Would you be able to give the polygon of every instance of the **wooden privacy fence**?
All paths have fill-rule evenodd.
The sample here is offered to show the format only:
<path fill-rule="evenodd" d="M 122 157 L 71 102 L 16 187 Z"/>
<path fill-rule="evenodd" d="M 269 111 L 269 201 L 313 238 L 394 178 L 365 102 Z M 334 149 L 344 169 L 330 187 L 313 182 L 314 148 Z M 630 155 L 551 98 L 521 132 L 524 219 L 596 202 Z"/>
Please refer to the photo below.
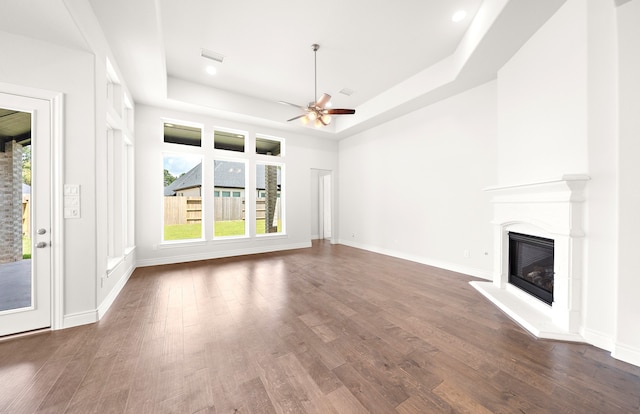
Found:
<path fill-rule="evenodd" d="M 201 197 L 188 197 L 177 196 L 173 197 L 164 197 L 164 224 L 167 225 L 183 224 L 200 223 L 202 220 L 202 202 Z"/>
<path fill-rule="evenodd" d="M 31 211 L 30 202 L 30 194 L 23 194 L 22 197 L 22 235 L 25 236 L 30 237 L 30 209 Z"/>
<path fill-rule="evenodd" d="M 201 197 L 168 196 L 164 198 L 164 225 L 200 223 L 202 222 L 202 201 Z M 214 209 L 215 221 L 244 220 L 244 199 L 237 197 L 214 197 Z M 265 198 L 258 198 L 256 201 L 256 219 L 265 219 Z M 280 219 L 280 199 L 278 199 L 276 206 L 276 218 Z"/>

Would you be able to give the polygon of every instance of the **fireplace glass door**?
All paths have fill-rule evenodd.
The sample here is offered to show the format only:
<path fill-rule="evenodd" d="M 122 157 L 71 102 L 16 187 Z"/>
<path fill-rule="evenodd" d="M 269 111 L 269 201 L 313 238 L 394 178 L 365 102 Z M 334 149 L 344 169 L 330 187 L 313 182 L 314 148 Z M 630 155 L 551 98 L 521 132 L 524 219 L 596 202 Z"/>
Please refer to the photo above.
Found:
<path fill-rule="evenodd" d="M 517 233 L 509 232 L 509 282 L 539 299 L 548 304 L 552 304 L 553 300 L 554 276 L 554 240 Z"/>

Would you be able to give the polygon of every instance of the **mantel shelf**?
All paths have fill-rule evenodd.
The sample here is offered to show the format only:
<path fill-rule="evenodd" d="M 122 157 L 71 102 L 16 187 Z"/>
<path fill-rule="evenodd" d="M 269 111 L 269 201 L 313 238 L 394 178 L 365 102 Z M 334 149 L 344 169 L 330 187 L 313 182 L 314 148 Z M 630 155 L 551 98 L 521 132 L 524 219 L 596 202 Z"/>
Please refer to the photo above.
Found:
<path fill-rule="evenodd" d="M 590 180 L 590 176 L 586 174 L 565 174 L 558 178 L 552 178 L 543 180 L 524 183 L 501 185 L 492 186 L 484 188 L 484 191 L 488 192 L 516 190 L 522 188 L 526 188 L 564 184 L 569 185 L 573 183 L 578 183 L 583 182 L 585 183 Z"/>

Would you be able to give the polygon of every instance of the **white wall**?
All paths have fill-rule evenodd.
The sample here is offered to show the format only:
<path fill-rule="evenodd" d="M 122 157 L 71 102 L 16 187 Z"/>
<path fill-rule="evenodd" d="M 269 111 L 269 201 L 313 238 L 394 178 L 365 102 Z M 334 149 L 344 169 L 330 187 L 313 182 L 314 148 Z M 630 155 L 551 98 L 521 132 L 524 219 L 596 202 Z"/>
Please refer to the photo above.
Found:
<path fill-rule="evenodd" d="M 640 221 L 637 216 L 640 211 L 640 194 L 638 182 L 640 175 L 639 161 L 640 157 L 640 82 L 638 75 L 640 71 L 640 0 L 634 0 L 619 7 L 617 13 L 619 43 L 620 91 L 619 101 L 620 113 L 620 140 L 618 173 L 620 177 L 619 190 L 619 276 L 617 290 L 617 320 L 615 356 L 640 366 L 640 278 L 638 274 L 638 235 L 640 235 Z"/>
<path fill-rule="evenodd" d="M 613 352 L 614 356 L 640 365 L 640 302 L 637 294 L 640 290 L 637 274 L 637 235 L 640 231 L 636 212 L 640 210 L 640 198 L 637 188 L 640 125 L 638 121 L 640 86 L 637 75 L 640 71 L 639 55 L 640 45 L 640 1 L 634 0 L 616 8 L 614 2 L 569 0 L 518 52 L 498 73 L 499 155 L 499 182 L 505 184 L 519 183 L 557 177 L 569 173 L 586 173 L 592 178 L 587 185 L 586 210 L 586 251 L 583 276 L 584 337 L 588 342 Z"/>
<path fill-rule="evenodd" d="M 64 306 L 65 316 L 81 313 L 96 308 L 96 239 L 95 230 L 96 224 L 95 207 L 95 140 L 94 85 L 93 81 L 94 67 L 93 57 L 90 53 L 65 48 L 53 44 L 6 33 L 0 31 L 0 44 L 2 44 L 2 59 L 0 59 L 0 77 L 3 82 L 65 93 L 64 122 L 64 156 L 66 161 L 63 174 L 65 183 L 79 184 L 81 188 L 81 219 L 65 220 L 65 233 Z"/>
<path fill-rule="evenodd" d="M 136 236 L 138 265 L 147 265 L 170 263 L 294 248 L 309 247 L 311 239 L 311 205 L 310 182 L 312 169 L 336 170 L 337 164 L 337 143 L 330 140 L 315 138 L 213 118 L 202 115 L 140 105 L 136 107 Z M 285 163 L 285 188 L 286 235 L 230 240 L 210 240 L 203 242 L 187 242 L 180 245 L 162 243 L 163 204 L 162 160 L 164 151 L 171 149 L 175 151 L 191 151 L 189 147 L 163 143 L 163 118 L 203 125 L 203 146 L 212 145 L 213 128 L 218 127 L 247 131 L 251 143 L 257 133 L 286 139 L 284 157 L 270 157 L 271 161 Z M 266 158 L 251 153 L 251 144 L 246 146 L 247 155 L 255 160 Z"/>
<path fill-rule="evenodd" d="M 63 145 L 64 163 L 61 181 L 66 184 L 76 184 L 80 185 L 81 215 L 80 219 L 64 219 L 64 246 L 58 246 L 64 250 L 64 268 L 61 276 L 64 290 L 62 307 L 63 315 L 62 328 L 96 321 L 99 316 L 99 308 L 105 311 L 113 300 L 133 269 L 134 255 L 123 259 L 124 265 L 107 276 L 107 226 L 106 213 L 104 209 L 107 179 L 101 166 L 106 165 L 106 56 L 111 53 L 88 3 L 81 0 L 67 0 L 49 4 L 55 10 L 62 10 L 68 14 L 62 21 L 72 24 L 72 27 L 55 27 L 59 20 L 51 24 L 54 29 L 76 34 L 87 43 L 81 46 L 74 41 L 69 47 L 27 37 L 1 32 L 2 56 L 0 60 L 0 78 L 3 82 L 64 93 Z M 49 26 L 44 25 L 39 34 Z M 63 214 L 54 210 L 53 214 Z M 122 87 L 126 91 L 124 80 Z"/>
<path fill-rule="evenodd" d="M 492 209 L 483 188 L 496 183 L 497 175 L 497 141 L 496 82 L 490 82 L 341 141 L 339 147 L 339 238 L 342 243 L 487 278 L 491 274 L 493 241 L 491 224 Z M 469 257 L 465 257 L 465 250 L 469 251 Z"/>
<path fill-rule="evenodd" d="M 617 265 L 617 184 L 618 176 L 616 171 L 618 146 L 617 141 L 617 53 L 615 11 L 613 3 L 594 0 L 589 0 L 587 13 L 588 75 L 587 81 L 588 105 L 587 143 L 588 153 L 588 173 L 591 179 L 586 188 L 587 208 L 587 220 L 584 227 L 587 234 L 585 280 L 583 294 L 585 306 L 584 335 L 590 342 L 605 349 L 612 349 L 616 312 L 615 305 Z"/>
<path fill-rule="evenodd" d="M 587 78 L 586 7 L 583 2 L 569 0 L 498 72 L 498 94 L 499 184 L 525 183 L 547 178 L 556 178 L 567 173 L 584 173 L 587 169 L 587 103 L 586 86 Z"/>

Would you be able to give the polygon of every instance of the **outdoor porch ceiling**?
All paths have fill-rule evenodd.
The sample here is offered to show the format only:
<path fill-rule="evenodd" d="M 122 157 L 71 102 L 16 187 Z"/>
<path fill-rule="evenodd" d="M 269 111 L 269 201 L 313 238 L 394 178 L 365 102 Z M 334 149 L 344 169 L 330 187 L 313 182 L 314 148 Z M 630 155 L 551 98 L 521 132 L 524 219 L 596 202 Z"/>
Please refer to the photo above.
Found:
<path fill-rule="evenodd" d="M 7 142 L 15 141 L 23 146 L 30 145 L 31 141 L 31 114 L 26 112 L 22 112 L 10 109 L 0 108 L 0 152 L 4 152 L 5 148 Z"/>

